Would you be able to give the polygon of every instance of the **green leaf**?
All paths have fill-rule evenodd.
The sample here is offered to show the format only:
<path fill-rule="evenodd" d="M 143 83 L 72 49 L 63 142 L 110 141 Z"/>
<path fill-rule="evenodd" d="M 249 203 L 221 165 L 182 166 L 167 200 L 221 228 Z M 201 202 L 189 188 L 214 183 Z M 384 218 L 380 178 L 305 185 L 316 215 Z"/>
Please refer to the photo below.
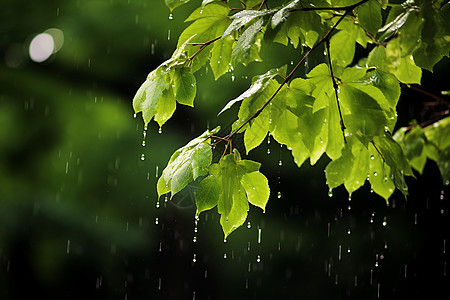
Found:
<path fill-rule="evenodd" d="M 425 2 L 421 8 L 421 14 L 424 20 L 421 32 L 421 43 L 419 48 L 414 53 L 414 59 L 417 65 L 432 72 L 433 70 L 433 66 L 445 56 L 449 56 L 450 46 L 450 31 L 445 12 L 448 8 L 449 4 L 444 5 L 439 11 L 435 9 L 433 4 L 430 2 Z"/>
<path fill-rule="evenodd" d="M 349 136 L 348 143 L 344 149 L 341 157 L 336 160 L 331 161 L 327 166 L 325 170 L 328 185 L 331 190 L 343 184 L 350 195 L 364 184 L 367 178 L 371 184 L 373 191 L 382 197 L 387 201 L 394 191 L 395 187 L 390 177 L 390 167 L 383 162 L 382 158 L 371 143 L 367 149 L 363 144 Z"/>
<path fill-rule="evenodd" d="M 195 200 L 198 214 L 204 211 L 214 208 L 218 203 L 220 195 L 221 189 L 221 182 L 217 180 L 217 178 L 211 175 L 205 178 L 200 182 L 199 186 L 195 195 Z"/>
<path fill-rule="evenodd" d="M 260 93 L 265 90 L 270 82 L 270 80 L 274 78 L 279 72 L 283 71 L 277 68 L 270 70 L 264 74 L 256 76 L 252 78 L 252 83 L 249 89 L 248 89 L 238 97 L 234 99 L 229 101 L 225 106 L 219 113 L 218 115 L 222 114 L 222 113 L 230 108 L 236 103 L 253 96 L 256 94 Z"/>
<path fill-rule="evenodd" d="M 368 72 L 366 77 L 369 83 L 378 88 L 383 94 L 389 102 L 390 106 L 395 109 L 399 100 L 401 92 L 400 85 L 398 81 L 395 76 L 390 73 L 380 70 L 376 69 Z"/>
<path fill-rule="evenodd" d="M 298 6 L 299 3 L 300 5 L 300 0 L 294 0 L 288 4 L 277 11 L 273 16 L 271 20 L 271 24 L 272 28 L 274 28 L 278 26 L 278 25 L 282 23 L 287 19 L 290 14 L 290 10 Z"/>
<path fill-rule="evenodd" d="M 406 198 L 408 194 L 408 188 L 405 181 L 404 176 L 413 176 L 412 172 L 411 167 L 404 154 L 401 147 L 389 134 L 385 133 L 384 136 L 374 137 L 374 143 L 382 155 L 384 160 L 391 170 L 390 177 L 393 181 L 397 189 L 401 191 Z"/>
<path fill-rule="evenodd" d="M 176 68 L 173 78 L 174 92 L 175 97 L 178 103 L 185 105 L 192 106 L 195 98 L 196 92 L 196 80 L 194 75 L 190 72 L 190 68 L 183 67 L 185 68 Z"/>
<path fill-rule="evenodd" d="M 261 18 L 247 28 L 240 36 L 232 52 L 232 58 L 233 64 L 239 63 L 239 62 L 245 65 L 255 60 L 260 60 L 258 56 L 253 56 L 252 49 L 257 41 L 257 37 L 261 30 L 264 24 L 263 18 Z"/>
<path fill-rule="evenodd" d="M 233 48 L 235 44 L 235 40 L 232 36 L 228 36 L 216 42 L 215 41 L 213 48 L 211 52 L 212 54 L 210 60 L 211 69 L 213 70 L 214 76 L 216 80 L 224 74 L 230 69 L 232 54 Z"/>
<path fill-rule="evenodd" d="M 330 42 L 330 53 L 333 63 L 344 67 L 350 64 L 353 60 L 355 53 L 356 31 L 352 30 L 350 32 L 346 30 L 342 30 L 332 36 Z"/>
<path fill-rule="evenodd" d="M 325 64 L 320 64 L 310 71 L 307 75 L 312 83 L 316 86 L 311 95 L 316 98 L 313 105 L 313 113 L 324 110 L 320 118 L 316 118 L 313 122 L 319 122 L 321 130 L 316 137 L 314 145 L 314 149 L 311 153 L 311 163 L 314 164 L 320 157 L 325 150 L 328 156 L 332 159 L 338 158 L 341 154 L 341 150 L 344 143 L 343 136 L 340 125 L 340 120 L 335 92 L 333 87 L 333 83 L 330 75 L 328 66 Z"/>
<path fill-rule="evenodd" d="M 279 85 L 276 81 L 271 79 L 265 87 L 250 97 L 244 99 L 240 107 L 238 114 L 238 121 L 234 123 L 232 129 L 235 130 L 255 115 L 260 108 L 274 95 Z M 267 133 L 269 128 L 270 114 L 266 109 L 261 112 L 259 116 L 252 121 L 249 125 L 250 127 L 254 127 L 249 134 L 246 134 L 244 142 L 249 142 L 245 144 L 247 151 L 249 151 L 261 143 Z M 249 135 L 251 134 L 257 134 L 256 138 Z M 266 130 L 265 133 L 262 131 Z"/>
<path fill-rule="evenodd" d="M 211 135 L 219 131 L 220 127 L 213 129 L 215 130 L 205 132 L 200 136 L 193 140 L 183 147 L 174 152 L 170 159 L 168 164 L 163 171 L 161 176 L 158 181 L 158 197 L 170 190 L 172 197 L 191 182 L 199 177 L 207 174 L 207 167 L 211 164 L 212 156 L 212 150 L 209 144 Z"/>
<path fill-rule="evenodd" d="M 376 35 L 382 24 L 381 7 L 377 0 L 369 0 L 369 1 L 361 5 L 357 9 L 357 19 L 360 24 L 369 32 L 373 35 Z"/>
<path fill-rule="evenodd" d="M 438 161 L 437 163 L 442 176 L 443 184 L 448 186 L 450 181 L 450 147 L 447 147 L 440 152 Z"/>
<path fill-rule="evenodd" d="M 267 178 L 263 174 L 259 172 L 252 172 L 250 173 L 245 173 L 242 177 L 241 182 L 246 192 L 248 200 L 251 204 L 260 208 L 264 211 L 268 200 L 269 199 L 270 191 Z"/>
<path fill-rule="evenodd" d="M 230 23 L 231 21 L 228 17 L 229 10 L 226 6 L 219 4 L 214 3 L 206 5 L 205 7 L 200 7 L 189 16 L 186 21 L 194 21 L 191 25 L 186 28 L 181 34 L 178 41 L 178 48 L 189 39 L 194 43 L 205 43 L 221 36 Z M 213 47 L 209 46 L 195 56 L 195 57 L 192 61 L 192 72 L 196 72 L 198 70 L 209 60 L 211 51 L 212 51 Z M 198 51 L 200 46 L 196 46 L 190 45 L 186 51 L 187 56 L 191 57 Z"/>
<path fill-rule="evenodd" d="M 165 4 L 167 5 L 170 10 L 171 11 L 172 11 L 177 7 L 189 2 L 191 0 L 165 0 Z"/>
<path fill-rule="evenodd" d="M 427 139 L 433 144 L 440 150 L 442 150 L 450 146 L 450 117 L 447 117 L 437 122 L 433 123 L 433 125 L 427 127 L 424 131 Z"/>
<path fill-rule="evenodd" d="M 375 136 L 382 134 L 388 124 L 385 112 L 383 110 L 374 95 L 368 94 L 367 86 L 355 84 L 343 84 L 339 89 L 339 95 L 341 107 L 345 125 L 350 133 L 356 135 L 365 144 Z M 380 91 L 379 96 L 384 97 Z"/>
<path fill-rule="evenodd" d="M 411 8 L 406 8 L 408 9 L 403 10 L 392 20 L 379 30 L 378 31 L 378 36 L 377 40 L 381 43 L 387 40 L 393 35 L 401 28 L 403 27 L 406 22 L 407 22 L 409 17 L 415 12 L 415 9 Z"/>
<path fill-rule="evenodd" d="M 404 150 L 406 156 L 410 162 L 412 167 L 417 170 L 421 174 L 422 174 L 427 158 L 426 146 L 426 142 L 425 137 L 423 130 L 420 126 L 416 126 L 405 136 L 404 143 Z"/>
<path fill-rule="evenodd" d="M 268 110 L 263 110 L 260 115 L 249 122 L 249 126 L 246 130 L 244 134 L 244 142 L 245 148 L 247 153 L 261 144 L 265 138 L 269 130 L 269 114 Z"/>
<path fill-rule="evenodd" d="M 412 56 L 413 55 L 402 56 L 400 40 L 399 39 L 395 39 L 388 44 L 386 48 L 386 62 L 382 69 L 390 72 L 395 75 L 400 82 L 413 84 L 414 83 L 420 84 L 422 73 L 422 69 L 416 65 Z"/>
<path fill-rule="evenodd" d="M 145 81 L 138 90 L 136 94 L 133 99 L 133 106 L 135 113 L 142 112 L 143 119 L 145 124 L 148 124 L 157 113 L 156 107 L 161 99 L 163 92 L 168 86 L 168 85 L 164 78 L 162 69 L 163 68 L 159 67 L 150 73 Z"/>
<path fill-rule="evenodd" d="M 390 177 L 391 171 L 389 166 L 384 162 L 382 158 L 372 144 L 369 144 L 369 148 L 368 151 L 370 156 L 369 163 L 369 180 L 372 186 L 373 191 L 385 199 L 388 204 L 388 200 L 393 193 L 395 189 L 395 185 Z"/>
<path fill-rule="evenodd" d="M 244 10 L 235 14 L 231 17 L 232 21 L 231 23 L 225 31 L 222 36 L 222 38 L 223 38 L 230 34 L 239 29 L 243 26 L 249 23 L 256 18 L 271 14 L 275 12 L 275 10 Z"/>
<path fill-rule="evenodd" d="M 192 106 L 195 95 L 195 78 L 190 72 L 190 68 L 184 67 L 186 60 L 184 56 L 184 50 L 192 37 L 184 42 L 173 54 L 172 57 L 163 63 L 156 69 L 149 74 L 146 80 L 141 86 L 133 99 L 133 107 L 136 114 L 142 112 L 143 119 L 146 126 L 154 117 L 160 127 L 172 116 L 176 108 L 175 95 L 177 92 L 181 100 L 179 103 Z M 190 82 L 190 87 L 184 86 Z"/>
<path fill-rule="evenodd" d="M 289 39 L 296 49 L 300 43 L 312 48 L 319 37 L 324 35 L 326 32 L 326 27 L 322 23 L 321 17 L 314 11 L 294 11 L 289 13 L 286 17 L 287 18 L 282 25 L 276 28 L 272 26 L 276 31 L 273 41 L 287 46 Z"/>
<path fill-rule="evenodd" d="M 312 112 L 312 105 L 315 99 L 308 95 L 311 89 L 307 81 L 300 79 L 296 79 L 291 82 L 289 89 L 283 89 L 280 93 L 274 100 L 272 107 L 273 112 L 274 106 L 282 112 L 271 118 L 273 127 L 271 131 L 274 138 L 278 143 L 286 145 L 288 149 L 292 151 L 295 163 L 299 166 L 311 155 L 312 164 L 318 147 L 320 152 L 319 157 L 325 150 L 326 144 L 324 145 L 318 141 L 316 143 L 316 136 L 320 133 L 323 126 L 323 110 L 314 114 Z M 281 103 L 283 98 L 286 103 Z"/>
<path fill-rule="evenodd" d="M 249 160 L 241 160 L 239 152 L 235 149 L 233 153 L 226 155 L 220 159 L 219 164 L 213 164 L 208 168 L 210 175 L 201 182 L 197 191 L 196 198 L 197 208 L 199 213 L 205 210 L 213 208 L 217 205 L 219 214 L 221 215 L 220 221 L 225 237 L 245 222 L 250 203 L 265 210 L 265 206 L 268 200 L 270 191 L 266 177 L 258 171 L 260 164 Z"/>
<path fill-rule="evenodd" d="M 161 96 L 162 100 L 157 103 L 156 109 L 156 113 L 154 118 L 160 127 L 162 127 L 167 120 L 171 118 L 176 109 L 176 102 L 172 88 L 167 88 L 169 89 L 164 90 Z"/>

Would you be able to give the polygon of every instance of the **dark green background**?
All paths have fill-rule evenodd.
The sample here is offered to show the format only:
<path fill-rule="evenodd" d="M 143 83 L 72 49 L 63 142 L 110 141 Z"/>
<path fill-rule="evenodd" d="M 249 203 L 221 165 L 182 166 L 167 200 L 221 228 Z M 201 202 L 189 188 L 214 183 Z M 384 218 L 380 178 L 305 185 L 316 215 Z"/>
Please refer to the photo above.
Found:
<path fill-rule="evenodd" d="M 215 82 L 210 69 L 197 72 L 198 92 L 194 109 L 181 106 L 159 135 L 157 124 L 151 123 L 147 131 L 146 146 L 142 147 L 143 125 L 139 114 L 135 119 L 130 101 L 148 73 L 173 53 L 178 35 L 186 25 L 182 22 L 200 1 L 195 1 L 174 11 L 172 21 L 162 0 L 14 1 L 2 2 L 0 15 L 0 299 L 24 299 L 26 295 L 56 299 L 365 299 L 404 297 L 423 299 L 438 293 L 443 298 L 449 295 L 446 244 L 449 236 L 448 188 L 443 189 L 435 163 L 428 163 L 423 176 L 409 180 L 411 195 L 407 203 L 397 191 L 388 206 L 366 186 L 354 194 L 350 204 L 347 195 L 341 187 L 329 199 L 323 171 L 327 161 L 324 157 L 312 168 L 307 161 L 299 170 L 294 165 L 289 151 L 272 141 L 251 152 L 249 158 L 263 162 L 261 171 L 269 178 L 272 194 L 265 214 L 253 207 L 249 213 L 250 228 L 243 227 L 233 233 L 225 244 L 216 211 L 202 214 L 195 234 L 193 195 L 194 184 L 168 202 L 156 198 L 156 181 L 173 151 L 207 129 L 221 124 L 226 134 L 237 108 L 216 119 L 216 113 L 231 99 L 245 90 L 254 74 L 264 73 L 269 68 L 297 61 L 300 54 L 279 45 L 272 45 L 263 51 L 264 64 L 253 64 L 247 70 L 239 68 Z M 62 49 L 41 65 L 27 59 L 27 48 L 32 37 L 49 28 L 57 28 L 63 31 L 65 39 Z M 422 104 L 430 99 L 406 89 L 399 105 L 400 125 L 406 125 L 411 118 L 421 119 Z M 448 87 L 448 59 L 436 66 L 436 74 L 424 73 L 424 89 L 437 94 Z M 8 67 L 5 62 L 5 53 L 13 53 L 18 67 Z M 321 60 L 319 52 L 309 58 L 310 66 Z M 234 144 L 244 153 L 238 139 Z"/>

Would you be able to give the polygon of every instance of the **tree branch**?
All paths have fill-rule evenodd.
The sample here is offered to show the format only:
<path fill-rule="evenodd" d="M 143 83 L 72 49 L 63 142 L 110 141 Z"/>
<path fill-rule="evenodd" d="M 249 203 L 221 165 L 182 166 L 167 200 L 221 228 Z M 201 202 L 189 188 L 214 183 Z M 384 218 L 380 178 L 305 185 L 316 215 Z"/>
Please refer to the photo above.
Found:
<path fill-rule="evenodd" d="M 343 135 L 344 142 L 347 143 L 345 132 L 346 127 L 345 127 L 341 110 L 338 94 L 338 86 L 334 75 L 333 72 L 331 57 L 330 50 L 330 42 L 328 38 L 325 41 L 329 65 L 330 74 L 332 79 L 334 91 L 335 92 L 336 100 L 337 105 L 340 119 L 340 124 Z"/>
<path fill-rule="evenodd" d="M 201 43 L 188 43 L 187 45 L 197 46 L 199 45 L 201 46 L 193 55 L 188 58 L 189 61 L 191 61 L 203 50 L 208 46 L 214 42 L 222 38 L 220 37 L 222 36 L 215 38 L 209 41 Z"/>
<path fill-rule="evenodd" d="M 253 115 L 236 129 L 226 136 L 225 139 L 229 139 L 241 130 L 247 124 L 258 116 L 264 110 L 280 91 L 285 84 L 291 79 L 293 75 L 297 70 L 303 63 L 309 54 L 328 39 L 332 33 L 340 23 L 353 9 L 369 0 L 362 0 L 354 4 L 346 7 L 338 7 L 337 11 L 338 10 L 345 10 L 344 14 L 343 14 L 327 33 L 309 50 L 307 52 L 303 57 L 297 64 L 285 79 L 274 93 L 267 101 L 263 106 L 256 111 L 254 115 Z M 332 7 L 329 7 L 328 10 L 336 10 Z M 345 134 L 344 139 L 345 141 Z"/>

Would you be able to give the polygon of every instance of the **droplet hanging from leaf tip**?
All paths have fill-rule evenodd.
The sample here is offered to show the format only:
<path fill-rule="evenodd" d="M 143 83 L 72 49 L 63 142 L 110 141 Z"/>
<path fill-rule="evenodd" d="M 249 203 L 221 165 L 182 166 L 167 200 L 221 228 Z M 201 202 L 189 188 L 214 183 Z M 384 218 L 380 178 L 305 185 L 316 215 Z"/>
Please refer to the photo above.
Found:
<path fill-rule="evenodd" d="M 333 196 L 333 192 L 331 188 L 330 188 L 328 192 L 328 196 L 331 197 Z"/>

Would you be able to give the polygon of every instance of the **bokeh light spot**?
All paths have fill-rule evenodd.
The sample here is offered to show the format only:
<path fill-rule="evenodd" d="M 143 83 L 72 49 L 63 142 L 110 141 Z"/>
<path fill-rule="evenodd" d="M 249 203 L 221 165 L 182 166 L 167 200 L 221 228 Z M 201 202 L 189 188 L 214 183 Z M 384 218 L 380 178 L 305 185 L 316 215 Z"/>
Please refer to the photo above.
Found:
<path fill-rule="evenodd" d="M 35 36 L 32 40 L 29 47 L 29 54 L 31 59 L 36 62 L 44 62 L 52 55 L 55 48 L 55 43 L 53 37 L 48 33 L 42 33 Z"/>

